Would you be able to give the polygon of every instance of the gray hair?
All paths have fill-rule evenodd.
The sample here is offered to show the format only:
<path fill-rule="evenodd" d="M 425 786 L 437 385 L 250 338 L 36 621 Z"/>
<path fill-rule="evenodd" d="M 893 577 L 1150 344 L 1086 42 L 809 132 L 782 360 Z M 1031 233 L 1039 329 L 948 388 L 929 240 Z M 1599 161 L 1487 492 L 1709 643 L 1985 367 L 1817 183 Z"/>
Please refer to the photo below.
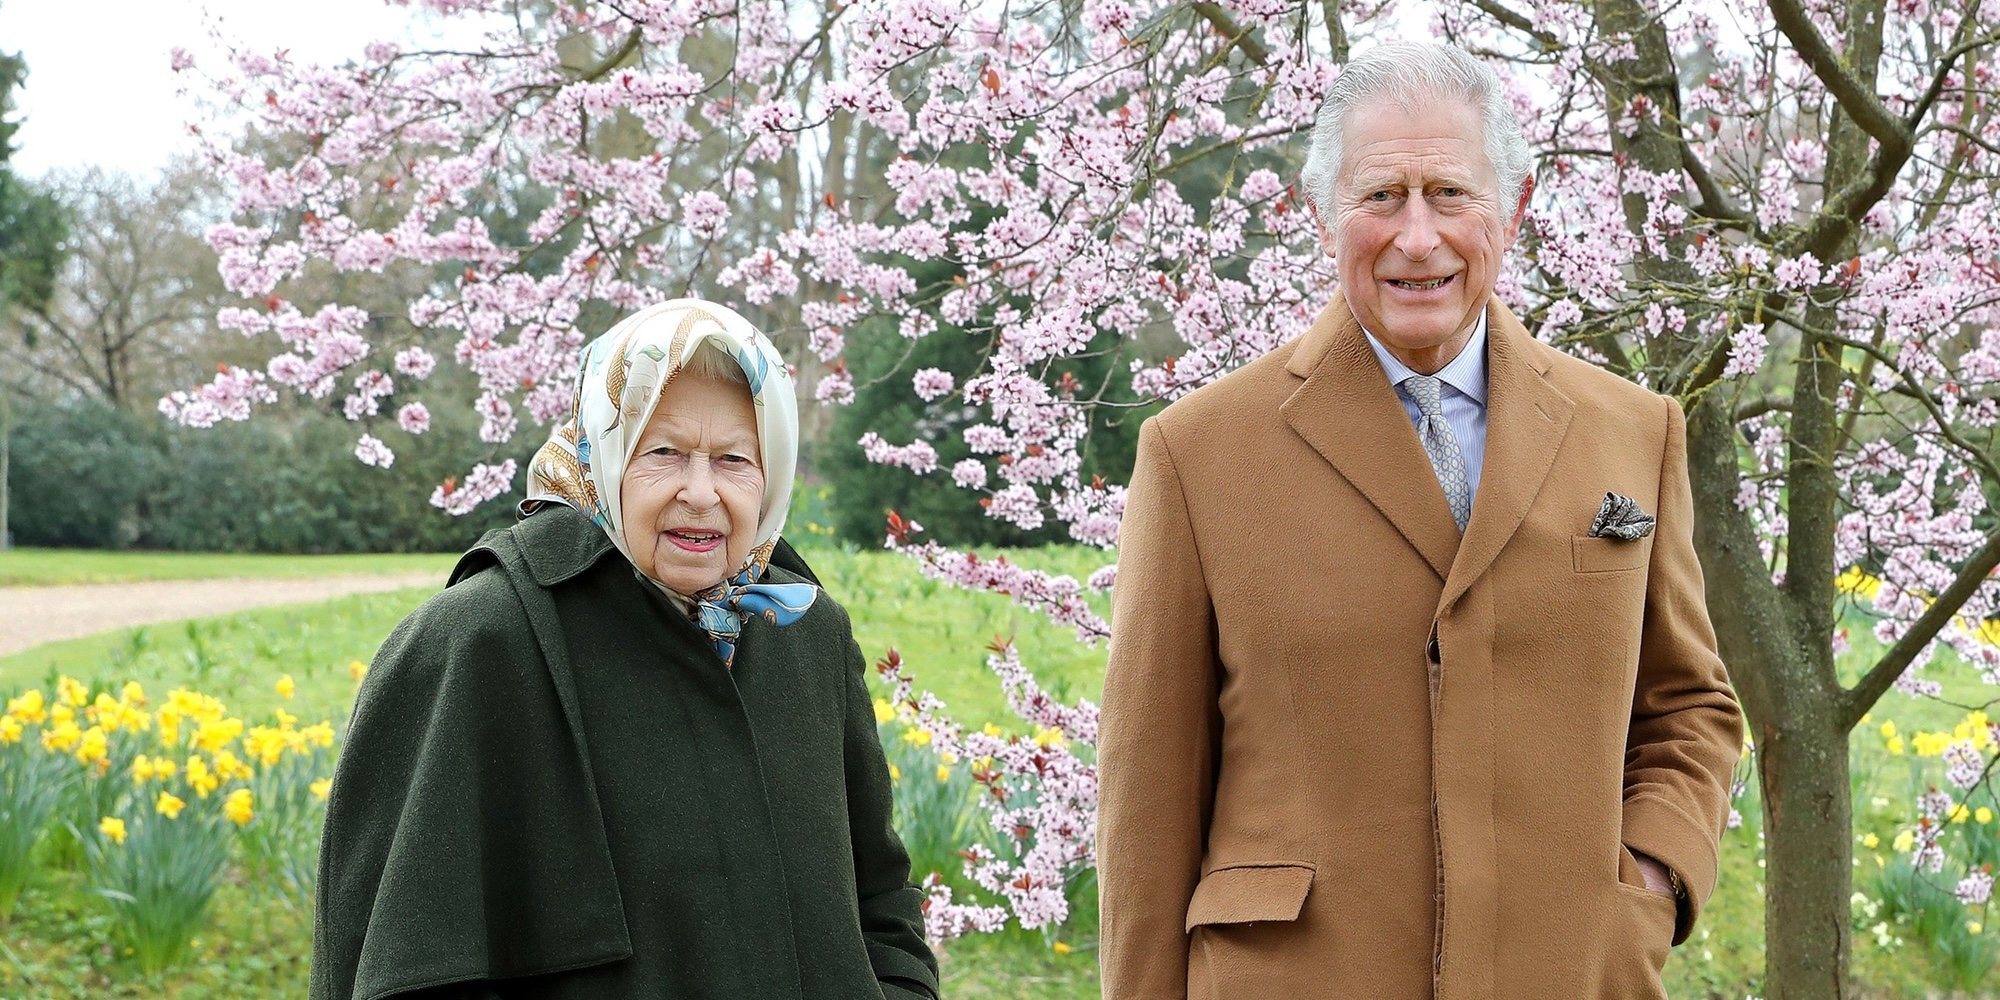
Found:
<path fill-rule="evenodd" d="M 676 377 L 708 379 L 741 386 L 748 389 L 749 381 L 739 362 L 719 345 L 717 339 L 709 338 L 700 342 L 682 367 L 676 372 Z"/>
<path fill-rule="evenodd" d="M 1531 153 L 1495 71 L 1460 48 L 1436 42 L 1391 42 L 1377 45 L 1345 64 L 1318 110 L 1301 179 L 1322 223 L 1330 232 L 1337 227 L 1336 183 L 1342 164 L 1342 138 L 1348 116 L 1356 109 L 1381 100 L 1392 100 L 1413 111 L 1427 101 L 1459 99 L 1470 105 L 1481 118 L 1485 152 L 1498 178 L 1503 210 L 1511 215 L 1532 165 Z"/>

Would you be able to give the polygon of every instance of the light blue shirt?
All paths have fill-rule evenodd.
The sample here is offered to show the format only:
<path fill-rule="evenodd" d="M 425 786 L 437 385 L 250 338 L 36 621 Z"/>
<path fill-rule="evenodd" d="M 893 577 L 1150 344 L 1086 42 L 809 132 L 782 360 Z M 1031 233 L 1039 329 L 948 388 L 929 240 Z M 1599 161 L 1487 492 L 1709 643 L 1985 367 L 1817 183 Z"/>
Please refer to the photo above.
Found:
<path fill-rule="evenodd" d="M 1488 333 L 1486 315 L 1481 311 L 1472 336 L 1460 353 L 1434 375 L 1441 380 L 1440 401 L 1445 417 L 1460 448 L 1470 490 L 1475 503 L 1480 481 L 1487 430 L 1487 348 Z M 1399 360 L 1371 333 L 1364 330 L 1364 334 L 1382 366 L 1392 387 L 1399 387 L 1404 380 L 1419 374 Z M 1421 424 L 1422 416 L 1417 404 L 1398 388 L 1396 394 L 1415 428 Z"/>

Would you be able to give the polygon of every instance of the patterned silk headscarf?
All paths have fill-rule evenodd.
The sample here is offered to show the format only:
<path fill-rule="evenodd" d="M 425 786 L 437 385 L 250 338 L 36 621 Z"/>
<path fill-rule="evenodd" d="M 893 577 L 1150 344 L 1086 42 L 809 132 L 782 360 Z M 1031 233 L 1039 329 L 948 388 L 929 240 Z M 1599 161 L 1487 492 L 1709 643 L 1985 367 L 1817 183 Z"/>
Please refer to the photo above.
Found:
<path fill-rule="evenodd" d="M 743 369 L 752 395 L 764 475 L 763 499 L 751 555 L 730 577 L 694 595 L 683 595 L 653 581 L 706 632 L 725 664 L 731 663 L 744 616 L 756 613 L 778 627 L 798 621 L 818 593 L 812 585 L 761 583 L 787 514 L 796 468 L 798 422 L 792 377 L 771 342 L 739 314 L 715 303 L 679 298 L 639 310 L 584 347 L 570 418 L 557 426 L 531 462 L 524 511 L 551 500 L 572 506 L 598 525 L 630 563 L 637 565 L 621 529 L 620 485 L 634 450 L 667 386 L 704 340 L 712 340 Z"/>

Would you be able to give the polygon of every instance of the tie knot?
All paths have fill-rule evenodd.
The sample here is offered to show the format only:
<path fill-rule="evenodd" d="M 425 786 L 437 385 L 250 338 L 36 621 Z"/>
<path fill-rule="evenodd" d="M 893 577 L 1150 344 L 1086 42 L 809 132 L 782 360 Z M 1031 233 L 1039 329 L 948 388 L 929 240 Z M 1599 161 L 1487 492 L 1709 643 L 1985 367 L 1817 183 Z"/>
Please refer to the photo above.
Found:
<path fill-rule="evenodd" d="M 1443 416 L 1440 398 L 1442 381 L 1435 376 L 1413 375 L 1402 382 L 1401 387 L 1409 398 L 1416 403 L 1421 414 L 1428 418 Z"/>

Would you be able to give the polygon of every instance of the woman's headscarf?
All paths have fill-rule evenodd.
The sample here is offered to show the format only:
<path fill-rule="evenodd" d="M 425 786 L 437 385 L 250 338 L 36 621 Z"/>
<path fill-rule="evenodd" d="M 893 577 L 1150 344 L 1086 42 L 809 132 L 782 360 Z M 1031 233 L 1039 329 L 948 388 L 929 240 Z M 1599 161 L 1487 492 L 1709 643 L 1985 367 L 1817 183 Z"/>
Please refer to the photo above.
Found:
<path fill-rule="evenodd" d="M 817 592 L 810 584 L 760 584 L 787 515 L 796 470 L 798 425 L 792 376 L 772 343 L 741 316 L 720 304 L 678 298 L 636 312 L 584 347 L 570 418 L 556 427 L 530 464 L 526 510 L 547 501 L 567 503 L 599 526 L 628 561 L 638 566 L 623 535 L 619 487 L 640 438 L 667 386 L 704 341 L 712 341 L 744 371 L 753 401 L 764 477 L 763 498 L 750 557 L 727 578 L 691 598 L 653 582 L 708 633 L 725 663 L 731 663 L 743 616 L 756 613 L 777 626 L 792 624 L 808 608 Z"/>

